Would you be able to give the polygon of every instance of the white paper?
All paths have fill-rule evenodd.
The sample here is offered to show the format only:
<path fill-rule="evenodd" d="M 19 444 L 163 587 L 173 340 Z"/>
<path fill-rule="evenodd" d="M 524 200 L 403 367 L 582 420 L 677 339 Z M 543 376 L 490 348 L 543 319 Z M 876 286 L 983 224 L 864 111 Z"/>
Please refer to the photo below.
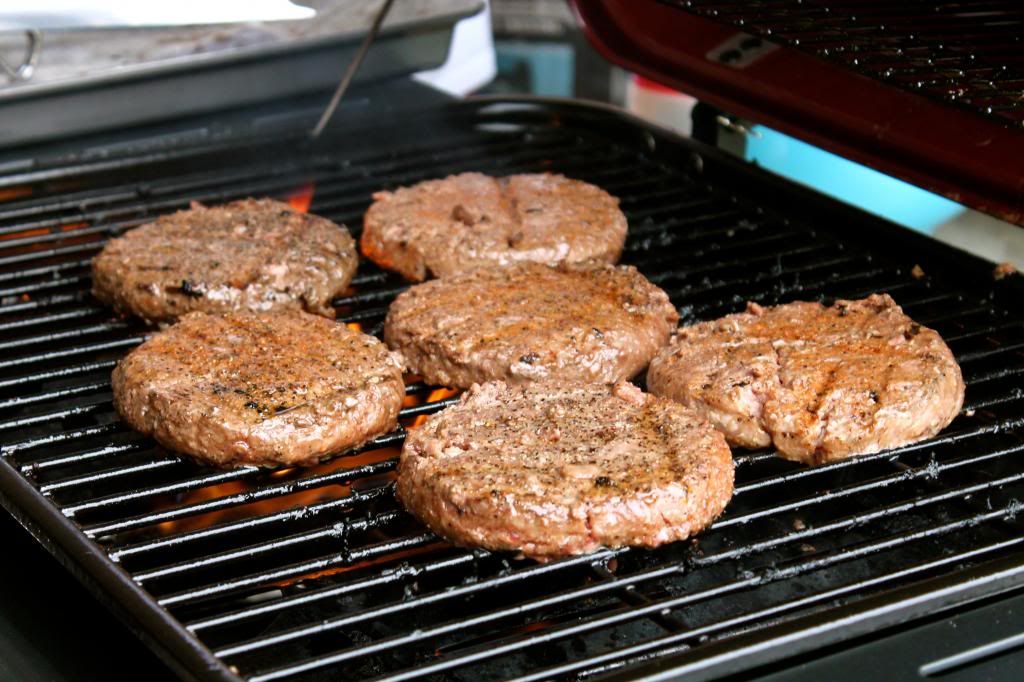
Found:
<path fill-rule="evenodd" d="M 308 19 L 316 15 L 315 10 L 295 5 L 288 0 L 85 0 L 3 0 L 0 4 L 0 30 L 98 28 L 173 26 Z"/>

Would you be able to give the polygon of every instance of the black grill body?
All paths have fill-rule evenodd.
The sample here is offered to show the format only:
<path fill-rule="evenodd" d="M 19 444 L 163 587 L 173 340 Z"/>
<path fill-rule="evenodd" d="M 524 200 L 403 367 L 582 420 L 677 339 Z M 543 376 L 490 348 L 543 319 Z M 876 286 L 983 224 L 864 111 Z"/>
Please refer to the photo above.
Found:
<path fill-rule="evenodd" d="M 72 153 L 8 172 L 0 184 L 0 334 L 0 491 L 4 505 L 180 672 L 200 679 L 504 679 L 633 675 L 654 661 L 664 670 L 712 675 L 730 673 L 1024 585 L 1024 539 L 1019 518 L 1024 491 L 1024 322 L 1020 276 L 996 277 L 991 265 L 614 112 L 584 105 L 528 100 L 473 100 L 401 116 L 355 119 L 314 143 L 301 136 L 258 135 Z M 544 564 L 449 546 L 418 525 L 395 503 L 389 483 L 406 427 L 454 400 L 433 387 L 412 384 L 401 430 L 310 470 L 210 470 L 157 447 L 120 424 L 111 406 L 109 374 L 116 361 L 149 332 L 137 322 L 116 317 L 89 295 L 89 260 L 109 237 L 194 201 L 213 203 L 249 196 L 291 197 L 314 187 L 311 210 L 358 230 L 372 191 L 466 170 L 493 173 L 555 171 L 599 185 L 621 198 L 631 229 L 624 257 L 672 295 L 686 323 L 741 310 L 747 301 L 832 300 L 888 291 L 915 320 L 939 330 L 956 354 L 968 385 L 964 413 L 937 438 L 898 449 L 806 469 L 764 452 L 736 452 L 737 494 L 721 520 L 696 539 L 650 551 L 620 550 Z M 349 293 L 335 301 L 340 320 L 378 334 L 389 301 L 408 285 L 364 262 Z"/>

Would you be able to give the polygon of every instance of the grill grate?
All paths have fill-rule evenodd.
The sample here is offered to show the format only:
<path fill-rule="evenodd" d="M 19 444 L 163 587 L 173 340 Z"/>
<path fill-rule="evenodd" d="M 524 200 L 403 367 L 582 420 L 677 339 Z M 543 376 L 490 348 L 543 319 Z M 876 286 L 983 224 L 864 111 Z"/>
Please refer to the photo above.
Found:
<path fill-rule="evenodd" d="M 129 151 L 119 157 L 32 170 L 0 180 L 13 199 L 0 206 L 0 488 L 7 506 L 43 535 L 55 535 L 74 568 L 75 546 L 100 550 L 94 563 L 76 568 L 111 585 L 138 588 L 126 615 L 195 676 L 261 680 L 354 677 L 401 679 L 443 674 L 449 679 L 588 677 L 671 655 L 708 660 L 716 646 L 733 647 L 813 617 L 824 621 L 875 596 L 899 604 L 897 589 L 935 591 L 933 580 L 955 580 L 1007 561 L 1015 580 L 1024 561 L 1018 502 L 1024 495 L 1024 390 L 1024 332 L 1015 280 L 995 283 L 981 262 L 897 229 L 608 112 L 577 106 L 494 101 L 458 103 L 399 128 L 384 120 L 317 143 L 277 139 L 247 140 L 219 150 Z M 119 424 L 110 402 L 109 373 L 117 358 L 141 341 L 146 331 L 134 321 L 115 318 L 88 296 L 88 261 L 107 237 L 195 200 L 218 202 L 254 194 L 287 197 L 314 187 L 312 210 L 356 228 L 374 190 L 468 169 L 497 173 L 554 170 L 600 185 L 621 198 L 632 229 L 624 256 L 670 293 L 687 321 L 740 310 L 747 298 L 765 303 L 891 292 L 914 318 L 941 331 L 957 355 L 969 386 L 964 413 L 941 436 L 921 444 L 808 469 L 761 452 L 737 453 L 737 495 L 723 518 L 698 539 L 650 551 L 608 551 L 544 565 L 446 545 L 412 521 L 393 500 L 389 477 L 406 427 L 453 401 L 451 393 L 418 383 L 411 385 L 400 431 L 310 470 L 209 470 L 163 450 Z M 378 334 L 388 302 L 406 285 L 364 262 L 350 291 L 336 301 L 341 320 Z M 965 599 L 997 590 L 977 574 Z M 852 636 L 857 630 L 847 622 L 835 636 Z"/>
<path fill-rule="evenodd" d="M 1024 86 L 1024 10 L 1015 0 L 960 0 L 941 2 L 893 2 L 872 0 L 667 0 L 663 1 L 715 21 L 730 24 L 748 33 L 833 61 L 858 73 L 941 102 L 953 104 L 1013 127 L 1024 126 L 1024 105 L 1020 96 Z"/>

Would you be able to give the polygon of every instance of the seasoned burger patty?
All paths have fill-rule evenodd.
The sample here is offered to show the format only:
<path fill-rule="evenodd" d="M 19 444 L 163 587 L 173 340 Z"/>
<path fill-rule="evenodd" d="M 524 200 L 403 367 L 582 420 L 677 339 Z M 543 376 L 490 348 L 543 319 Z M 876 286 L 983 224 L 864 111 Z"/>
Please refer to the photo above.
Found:
<path fill-rule="evenodd" d="M 680 329 L 670 345 L 652 360 L 647 380 L 651 392 L 675 399 L 701 412 L 735 444 L 753 449 L 773 444 L 784 458 L 815 464 L 894 447 L 935 435 L 959 413 L 965 392 L 961 372 L 949 348 L 935 331 L 914 323 L 888 295 L 875 295 L 862 300 L 837 302 L 829 308 L 817 303 L 801 302 L 765 308 L 751 302 L 746 312 Z"/>
<path fill-rule="evenodd" d="M 497 378 L 514 382 L 553 379 L 611 383 L 632 377 L 642 370 L 660 347 L 666 343 L 679 318 L 667 295 L 630 266 L 593 265 L 552 267 L 528 262 L 505 268 L 483 269 L 417 285 L 398 296 L 388 311 L 384 331 L 388 345 L 403 352 L 408 368 L 432 384 L 461 387 Z"/>
<path fill-rule="evenodd" d="M 725 438 L 694 412 L 674 402 L 645 394 L 629 383 L 615 385 L 546 383 L 512 386 L 500 381 L 473 386 L 456 405 L 432 416 L 407 437 L 400 460 L 396 492 L 403 505 L 433 530 L 457 544 L 497 550 L 514 550 L 540 560 L 590 552 L 602 547 L 639 546 L 652 547 L 686 538 L 705 528 L 725 508 L 733 492 L 733 463 Z"/>
<path fill-rule="evenodd" d="M 466 173 L 442 179 L 423 182 L 411 187 L 373 194 L 375 201 L 366 214 L 361 241 L 362 253 L 383 267 L 397 271 L 409 280 L 422 281 L 430 274 L 445 277 L 480 266 L 502 266 L 521 261 L 548 263 L 595 261 L 613 263 L 619 259 L 627 231 L 627 220 L 619 208 L 619 200 L 597 187 L 556 174 L 531 174 L 494 178 L 478 173 Z"/>
<path fill-rule="evenodd" d="M 154 322 L 171 321 L 190 311 L 222 312 L 245 310 L 301 309 L 334 318 L 331 300 L 348 286 L 357 266 L 356 245 L 346 229 L 323 218 L 294 211 L 287 204 L 267 199 L 249 199 L 209 208 L 196 204 L 190 209 L 161 217 L 109 242 L 92 263 L 94 296 L 120 310 Z"/>
<path fill-rule="evenodd" d="M 395 427 L 404 392 L 401 366 L 377 339 L 318 316 L 294 311 L 265 313 L 241 312 L 218 316 L 197 312 L 185 316 L 176 324 L 156 334 L 125 357 L 113 371 L 114 406 L 126 423 L 168 447 L 217 465 L 309 465 L 326 455 L 355 447 Z"/>

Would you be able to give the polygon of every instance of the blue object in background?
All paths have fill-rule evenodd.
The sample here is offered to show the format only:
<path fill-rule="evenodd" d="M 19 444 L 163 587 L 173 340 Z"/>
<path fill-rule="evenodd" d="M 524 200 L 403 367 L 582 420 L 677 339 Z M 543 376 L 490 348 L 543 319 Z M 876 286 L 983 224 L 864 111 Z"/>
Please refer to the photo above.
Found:
<path fill-rule="evenodd" d="M 746 141 L 746 159 L 757 163 L 767 169 L 843 201 L 923 233 L 931 234 L 937 226 L 966 210 L 962 205 L 928 191 L 853 162 L 763 126 L 753 126 L 755 133 L 748 135 Z"/>
<path fill-rule="evenodd" d="M 512 76 L 518 67 L 528 72 L 529 80 L 528 88 L 531 94 L 543 96 L 572 97 L 574 86 L 575 56 L 572 46 L 558 43 L 544 43 L 521 41 L 497 40 L 495 44 L 498 71 L 500 76 Z"/>

